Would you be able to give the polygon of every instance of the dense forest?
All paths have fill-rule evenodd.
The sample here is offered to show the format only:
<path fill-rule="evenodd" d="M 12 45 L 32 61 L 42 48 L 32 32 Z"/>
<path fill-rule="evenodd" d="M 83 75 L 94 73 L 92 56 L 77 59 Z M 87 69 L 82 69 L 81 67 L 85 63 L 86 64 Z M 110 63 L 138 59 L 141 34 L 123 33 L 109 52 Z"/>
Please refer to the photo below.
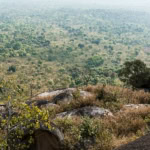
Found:
<path fill-rule="evenodd" d="M 0 46 L 1 76 L 17 78 L 18 83 L 25 84 L 32 83 L 32 87 L 36 88 L 36 92 L 42 90 L 66 87 L 72 87 L 90 84 L 96 84 L 101 83 L 114 85 L 119 83 L 117 75 L 118 71 L 124 62 L 133 60 L 138 58 L 144 61 L 149 67 L 150 63 L 149 55 L 150 53 L 150 29 L 149 14 L 147 13 L 121 10 L 85 9 L 47 9 L 49 8 L 41 9 L 30 9 L 22 10 L 15 8 L 8 10 L 4 7 L 1 6 L 0 13 Z"/>

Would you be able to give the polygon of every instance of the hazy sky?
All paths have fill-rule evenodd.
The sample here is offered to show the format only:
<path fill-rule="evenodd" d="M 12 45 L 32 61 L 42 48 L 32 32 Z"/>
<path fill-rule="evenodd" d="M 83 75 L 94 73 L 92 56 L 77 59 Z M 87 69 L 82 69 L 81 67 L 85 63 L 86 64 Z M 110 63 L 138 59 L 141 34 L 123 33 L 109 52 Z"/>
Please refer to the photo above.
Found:
<path fill-rule="evenodd" d="M 95 5 L 99 6 L 101 5 L 114 6 L 119 6 L 124 7 L 122 6 L 135 7 L 149 7 L 150 9 L 150 0 L 57 0 L 58 1 L 61 3 L 62 2 L 70 4 L 72 3 L 77 4 L 81 4 L 83 5 L 90 4 L 94 6 L 94 5 L 97 6 Z M 52 0 L 55 1 L 56 1 L 56 0 Z"/>
<path fill-rule="evenodd" d="M 109 8 L 112 7 L 118 7 L 122 8 L 125 7 L 131 9 L 141 9 L 150 10 L 150 0 L 0 0 L 1 3 L 2 1 L 6 3 L 14 2 L 21 3 L 25 3 L 30 5 L 32 1 L 33 2 L 37 5 L 37 4 L 44 5 L 56 5 L 62 7 L 66 6 L 79 7 L 88 7 L 86 6 L 93 7 L 100 7 L 104 6 Z"/>

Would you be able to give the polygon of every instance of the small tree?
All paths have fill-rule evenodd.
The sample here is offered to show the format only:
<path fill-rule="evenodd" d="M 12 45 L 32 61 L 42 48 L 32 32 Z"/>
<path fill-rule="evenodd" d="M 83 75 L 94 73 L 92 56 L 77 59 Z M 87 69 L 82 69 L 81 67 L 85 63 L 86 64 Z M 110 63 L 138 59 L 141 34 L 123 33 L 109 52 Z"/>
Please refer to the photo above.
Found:
<path fill-rule="evenodd" d="M 21 49 L 22 46 L 21 43 L 18 42 L 14 44 L 13 47 L 14 50 L 18 50 Z"/>
<path fill-rule="evenodd" d="M 150 88 L 150 69 L 146 67 L 146 64 L 140 60 L 136 60 L 129 62 L 125 62 L 123 67 L 119 72 L 119 77 L 121 81 L 125 82 L 125 84 L 130 85 L 134 88 Z"/>
<path fill-rule="evenodd" d="M 82 49 L 83 47 L 84 49 L 84 44 L 78 44 L 78 47 Z"/>
<path fill-rule="evenodd" d="M 97 56 L 94 56 L 88 59 L 87 62 L 87 66 L 92 67 L 90 68 L 94 67 L 98 67 L 102 65 L 103 65 L 104 61 L 104 60 L 101 56 L 95 55 Z"/>
<path fill-rule="evenodd" d="M 9 65 L 8 72 L 16 72 L 16 66 L 12 65 L 10 67 Z"/>

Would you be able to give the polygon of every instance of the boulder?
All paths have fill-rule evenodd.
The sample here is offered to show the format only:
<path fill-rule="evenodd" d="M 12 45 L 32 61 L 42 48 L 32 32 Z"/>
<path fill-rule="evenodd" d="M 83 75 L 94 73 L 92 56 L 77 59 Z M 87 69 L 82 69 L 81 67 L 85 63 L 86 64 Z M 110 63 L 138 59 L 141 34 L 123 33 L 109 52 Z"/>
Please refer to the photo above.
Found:
<path fill-rule="evenodd" d="M 37 95 L 37 97 L 43 99 L 41 98 L 49 97 L 53 97 L 59 95 L 61 93 L 62 93 L 67 90 L 73 91 L 76 89 L 74 88 L 69 88 L 65 89 L 61 89 L 53 91 L 41 93 L 42 94 Z"/>
<path fill-rule="evenodd" d="M 56 104 L 61 103 L 68 103 L 72 101 L 73 99 L 73 92 L 70 90 L 66 90 L 56 96 L 52 99 L 52 103 Z"/>
<path fill-rule="evenodd" d="M 31 150 L 60 150 L 62 149 L 62 145 L 60 139 L 59 141 L 59 137 L 55 134 L 54 133 L 42 130 L 38 130 L 34 132 L 34 137 L 35 143 L 28 149 Z"/>
<path fill-rule="evenodd" d="M 51 102 L 56 104 L 60 102 L 65 102 L 69 103 L 72 99 L 73 101 L 73 97 L 74 93 L 78 90 L 75 88 L 69 88 L 65 89 L 62 89 L 54 91 L 42 93 L 36 96 L 36 97 L 39 101 L 40 99 L 47 100 L 48 102 L 47 97 L 51 97 L 52 98 Z M 81 98 L 86 98 L 92 96 L 92 94 L 90 92 L 79 90 L 79 96 L 83 97 Z"/>
<path fill-rule="evenodd" d="M 78 93 L 77 89 L 73 88 L 69 88 L 62 91 L 62 92 L 55 96 L 54 97 L 52 100 L 52 103 L 57 104 L 61 103 L 65 103 L 69 104 L 74 98 L 74 96 L 76 93 L 76 91 L 78 95 Z M 79 91 L 79 96 L 83 98 L 86 98 L 92 96 L 92 94 L 88 92 L 80 90 Z"/>
<path fill-rule="evenodd" d="M 63 90 L 56 90 L 58 91 L 45 92 L 38 95 L 36 96 L 40 98 L 47 97 L 51 96 L 49 97 L 53 96 L 52 97 L 57 95 L 61 93 Z"/>
<path fill-rule="evenodd" d="M 134 141 L 120 147 L 114 150 L 150 150 L 150 133 L 146 134 L 148 135 L 143 136 L 140 138 Z"/>
<path fill-rule="evenodd" d="M 51 104 L 60 104 L 64 103 L 69 104 L 74 98 L 76 94 L 76 92 L 77 91 L 77 94 L 79 94 L 79 95 L 76 96 L 79 96 L 83 98 L 85 98 L 93 96 L 90 92 L 79 90 L 79 93 L 76 88 L 66 88 L 68 89 L 64 89 L 48 92 L 47 92 L 40 94 L 32 99 L 33 100 L 29 100 L 25 103 L 29 105 L 30 105 L 34 104 L 35 106 L 42 107 L 46 106 L 46 107 L 50 106 L 49 107 L 53 105 Z"/>
<path fill-rule="evenodd" d="M 86 98 L 94 96 L 89 92 L 85 91 L 84 91 L 81 90 L 80 92 L 80 96 L 83 98 Z"/>
<path fill-rule="evenodd" d="M 114 116 L 113 115 L 109 110 L 93 106 L 91 107 L 90 106 L 86 107 L 80 108 L 65 112 L 61 113 L 60 113 L 55 117 L 59 117 L 61 118 L 65 117 L 80 116 L 96 117 L 110 116 Z"/>

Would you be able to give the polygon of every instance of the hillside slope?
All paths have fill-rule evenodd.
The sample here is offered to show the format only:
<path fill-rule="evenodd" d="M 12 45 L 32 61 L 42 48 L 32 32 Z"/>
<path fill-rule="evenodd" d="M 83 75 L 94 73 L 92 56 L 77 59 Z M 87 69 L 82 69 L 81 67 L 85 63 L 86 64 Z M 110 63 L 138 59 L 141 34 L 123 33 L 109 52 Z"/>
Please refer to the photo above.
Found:
<path fill-rule="evenodd" d="M 140 12 L 115 10 L 107 10 L 99 9 L 95 10 L 69 9 L 57 9 L 59 10 L 45 8 L 43 9 L 33 9 L 21 10 L 16 5 L 16 9 L 7 10 L 6 8 L 1 6 L 0 13 L 0 62 L 1 76 L 4 76 L 17 78 L 18 82 L 24 84 L 28 83 L 32 84 L 36 91 L 43 91 L 47 89 L 51 89 L 65 87 L 70 87 L 101 83 L 110 84 L 118 84 L 117 75 L 118 70 L 125 61 L 130 61 L 138 58 L 144 61 L 149 67 L 150 39 L 150 29 L 149 14 Z M 16 71 L 8 71 L 11 66 L 16 67 Z"/>
<path fill-rule="evenodd" d="M 11 101 L 13 110 L 17 116 L 8 121 L 12 122 L 12 127 L 16 126 L 15 130 L 21 130 L 16 122 L 23 122 L 21 125 L 24 129 L 30 127 L 30 123 L 34 128 L 32 129 L 36 130 L 39 122 L 40 126 L 43 121 L 45 125 L 49 125 L 50 121 L 56 127 L 60 130 L 64 137 L 63 144 L 66 149 L 71 149 L 75 150 L 83 148 L 83 149 L 94 150 L 100 149 L 103 150 L 111 150 L 121 145 L 125 144 L 138 138 L 147 133 L 149 129 L 150 115 L 149 117 L 150 109 L 150 94 L 143 91 L 132 91 L 131 89 L 123 88 L 115 86 L 106 86 L 100 85 L 96 86 L 92 86 L 84 87 L 76 89 L 74 88 L 64 89 L 43 93 L 29 100 L 21 101 L 17 100 Z M 3 116 L 7 115 L 7 108 L 5 111 L 5 106 L 1 104 L 0 108 L 2 117 Z M 35 126 L 32 125 L 33 119 L 37 119 Z M 2 128 L 0 132 L 4 134 L 4 129 Z M 8 122 L 6 118 L 5 121 L 2 121 L 4 124 Z M 16 132 L 16 134 L 20 135 L 20 132 Z M 22 139 L 24 137 L 22 133 L 21 134 Z M 2 141 L 2 135 L 0 141 Z M 45 118 L 47 120 L 42 120 Z"/>

